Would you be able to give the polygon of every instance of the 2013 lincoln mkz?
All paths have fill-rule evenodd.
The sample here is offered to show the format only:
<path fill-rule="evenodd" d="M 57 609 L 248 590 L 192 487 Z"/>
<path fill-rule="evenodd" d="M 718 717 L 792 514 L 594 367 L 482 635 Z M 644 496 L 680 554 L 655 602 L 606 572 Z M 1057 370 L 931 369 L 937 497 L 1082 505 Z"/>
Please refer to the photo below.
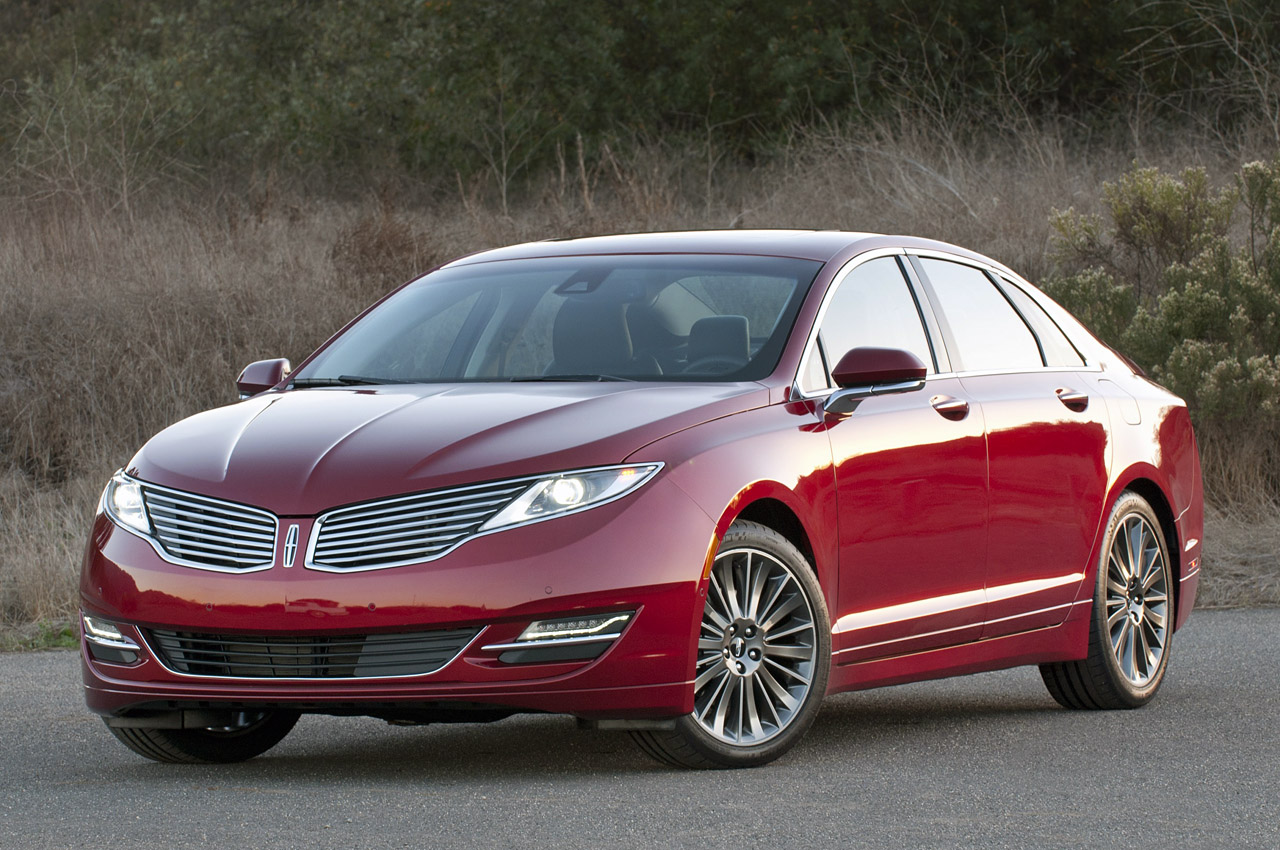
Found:
<path fill-rule="evenodd" d="M 519 712 L 569 713 L 596 727 L 627 730 L 648 755 L 685 767 L 746 767 L 774 760 L 804 736 L 826 694 L 1021 665 L 1038 665 L 1051 696 L 1068 709 L 1129 709 L 1148 702 L 1163 682 L 1174 636 L 1196 599 L 1203 519 L 1199 456 L 1185 404 L 1098 340 L 1068 313 L 1000 263 L 955 246 L 913 238 L 842 232 L 734 231 L 601 237 L 524 244 L 460 258 L 396 290 L 349 324 L 294 370 L 282 359 L 254 362 L 237 379 L 242 400 L 180 421 L 154 436 L 107 484 L 84 558 L 80 596 L 86 702 L 128 748 L 158 761 L 220 762 L 250 759 L 280 742 L 302 713 L 369 716 L 399 723 L 490 721 Z"/>

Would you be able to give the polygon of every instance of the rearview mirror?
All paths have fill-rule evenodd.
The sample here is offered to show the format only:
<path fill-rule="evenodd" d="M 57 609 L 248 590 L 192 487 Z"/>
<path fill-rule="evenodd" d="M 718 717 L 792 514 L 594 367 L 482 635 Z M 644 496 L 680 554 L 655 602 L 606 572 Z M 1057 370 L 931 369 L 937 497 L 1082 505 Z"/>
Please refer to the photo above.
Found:
<path fill-rule="evenodd" d="M 291 369 L 290 361 L 284 358 L 257 361 L 246 366 L 237 379 L 235 384 L 241 400 L 269 389 L 280 383 L 289 373 Z"/>
<path fill-rule="evenodd" d="M 899 349 L 868 347 L 858 347 L 847 352 L 832 371 L 833 380 L 839 388 L 829 396 L 824 405 L 824 411 L 832 413 L 848 413 L 853 411 L 861 400 L 872 396 L 918 390 L 923 387 L 928 368 L 913 353 Z"/>

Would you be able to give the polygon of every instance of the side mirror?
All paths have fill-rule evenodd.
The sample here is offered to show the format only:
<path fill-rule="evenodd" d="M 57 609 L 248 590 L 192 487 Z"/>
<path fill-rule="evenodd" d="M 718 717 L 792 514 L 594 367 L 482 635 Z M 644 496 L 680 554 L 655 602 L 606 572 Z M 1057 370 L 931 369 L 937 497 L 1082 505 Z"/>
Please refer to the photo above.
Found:
<path fill-rule="evenodd" d="M 912 391 L 922 388 L 928 368 L 913 354 L 904 350 L 868 347 L 858 347 L 847 352 L 831 372 L 838 389 L 832 393 L 824 404 L 824 411 L 832 413 L 851 413 L 861 401 L 871 396 Z"/>
<path fill-rule="evenodd" d="M 923 380 L 927 372 L 926 366 L 913 354 L 904 350 L 884 348 L 860 347 L 851 350 L 844 355 L 834 369 L 832 375 L 838 387 L 845 388 L 856 386 L 881 385 Z"/>
<path fill-rule="evenodd" d="M 257 361 L 247 365 L 236 380 L 236 387 L 241 400 L 269 389 L 280 383 L 289 373 L 291 369 L 290 360 L 283 358 Z"/>

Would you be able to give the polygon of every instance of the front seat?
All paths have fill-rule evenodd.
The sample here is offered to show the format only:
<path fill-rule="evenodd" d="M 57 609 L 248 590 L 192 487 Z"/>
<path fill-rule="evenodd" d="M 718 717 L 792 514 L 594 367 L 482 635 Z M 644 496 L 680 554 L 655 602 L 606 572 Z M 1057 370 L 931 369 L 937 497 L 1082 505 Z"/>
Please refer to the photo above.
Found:
<path fill-rule="evenodd" d="M 686 372 L 718 375 L 735 371 L 746 365 L 750 358 L 750 336 L 748 319 L 744 316 L 733 315 L 700 318 L 692 326 L 689 334 Z"/>
<path fill-rule="evenodd" d="M 623 303 L 570 299 L 562 305 L 553 323 L 552 334 L 553 361 L 544 372 L 546 376 L 588 374 L 636 376 L 661 374 L 661 367 L 651 355 L 635 355 L 626 316 L 627 305 Z"/>

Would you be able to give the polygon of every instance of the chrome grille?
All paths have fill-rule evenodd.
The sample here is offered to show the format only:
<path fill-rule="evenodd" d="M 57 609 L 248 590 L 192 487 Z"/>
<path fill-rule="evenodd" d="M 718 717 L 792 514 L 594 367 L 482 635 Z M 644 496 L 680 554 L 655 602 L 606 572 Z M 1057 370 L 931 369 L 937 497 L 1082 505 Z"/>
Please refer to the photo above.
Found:
<path fill-rule="evenodd" d="M 158 544 L 177 562 L 221 570 L 240 571 L 269 567 L 273 561 L 277 521 L 274 515 L 262 510 L 187 493 L 143 485 L 143 498 Z"/>
<path fill-rule="evenodd" d="M 477 628 L 390 634 L 301 636 L 204 634 L 151 629 L 146 633 L 150 646 L 165 666 L 178 673 L 200 676 L 261 679 L 284 678 L 326 679 L 341 678 L 364 678 L 424 675 L 441 669 L 460 653 L 479 633 Z"/>
<path fill-rule="evenodd" d="M 308 567 L 332 571 L 354 571 L 383 568 L 425 561 L 440 556 L 473 535 L 483 524 L 528 487 L 535 478 L 437 491 L 334 510 L 319 517 Z"/>

